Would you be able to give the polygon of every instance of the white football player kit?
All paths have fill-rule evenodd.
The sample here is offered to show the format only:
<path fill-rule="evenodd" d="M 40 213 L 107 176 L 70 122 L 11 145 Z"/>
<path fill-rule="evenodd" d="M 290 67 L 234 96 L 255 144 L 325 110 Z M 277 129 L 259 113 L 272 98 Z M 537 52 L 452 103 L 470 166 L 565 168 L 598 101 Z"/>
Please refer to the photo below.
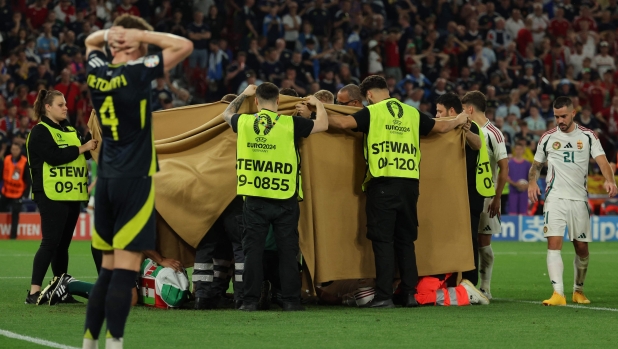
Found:
<path fill-rule="evenodd" d="M 545 133 L 541 138 L 538 145 L 534 160 L 539 163 L 548 163 L 547 182 L 545 193 L 544 218 L 544 236 L 564 236 L 565 227 L 568 231 L 568 237 L 571 241 L 592 242 L 590 220 L 590 213 L 588 205 L 587 178 L 590 157 L 594 158 L 605 154 L 599 141 L 594 132 L 575 123 L 575 129 L 569 133 L 564 133 L 557 127 Z"/>
<path fill-rule="evenodd" d="M 497 164 L 500 160 L 508 158 L 504 138 L 502 132 L 488 120 L 482 127 L 482 131 L 486 141 L 486 147 L 488 152 L 493 178 L 493 182 L 497 183 L 498 171 Z M 501 225 L 498 214 L 491 219 L 488 210 L 493 198 L 485 198 L 484 202 L 483 211 L 480 217 L 480 221 L 478 231 L 479 234 L 494 234 L 501 233 Z"/>

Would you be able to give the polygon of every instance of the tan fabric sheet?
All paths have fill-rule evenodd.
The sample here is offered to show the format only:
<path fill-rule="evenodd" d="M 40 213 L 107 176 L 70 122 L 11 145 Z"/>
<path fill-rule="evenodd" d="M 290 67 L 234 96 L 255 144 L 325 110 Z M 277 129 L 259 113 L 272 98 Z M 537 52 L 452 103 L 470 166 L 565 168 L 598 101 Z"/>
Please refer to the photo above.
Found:
<path fill-rule="evenodd" d="M 155 175 L 156 195 L 156 208 L 162 219 L 158 221 L 158 245 L 163 256 L 181 259 L 186 266 L 192 266 L 193 250 L 234 196 L 236 182 L 235 163 L 236 136 L 220 115 L 228 104 L 220 102 L 154 113 L 154 133 L 161 171 Z M 304 200 L 301 204 L 301 216 L 299 224 L 301 251 L 314 282 L 325 282 L 330 280 L 368 278 L 375 277 L 374 262 L 370 243 L 366 238 L 364 206 L 365 197 L 360 188 L 364 176 L 365 166 L 362 149 L 362 135 L 349 131 L 332 130 L 326 133 L 315 134 L 304 140 L 301 147 Z M 464 142 L 460 129 L 446 134 L 426 137 L 421 140 L 422 161 L 419 206 L 419 239 L 416 244 L 419 273 L 423 275 L 469 270 L 473 268 L 466 182 Z M 289 115 L 293 112 L 293 107 L 300 99 L 281 95 L 279 112 Z M 357 108 L 328 105 L 328 114 L 350 114 Z M 257 111 L 252 99 L 247 99 L 239 111 L 245 113 Z"/>

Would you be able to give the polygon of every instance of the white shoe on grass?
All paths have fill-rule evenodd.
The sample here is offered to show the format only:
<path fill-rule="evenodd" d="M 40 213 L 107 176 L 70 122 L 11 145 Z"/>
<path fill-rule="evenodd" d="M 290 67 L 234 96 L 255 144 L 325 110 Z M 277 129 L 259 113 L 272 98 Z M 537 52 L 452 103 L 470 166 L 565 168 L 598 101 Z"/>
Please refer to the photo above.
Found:
<path fill-rule="evenodd" d="M 470 304 L 474 304 L 487 305 L 490 303 L 489 299 L 480 291 L 467 279 L 461 279 L 460 285 L 464 287 L 467 291 L 470 302 Z"/>

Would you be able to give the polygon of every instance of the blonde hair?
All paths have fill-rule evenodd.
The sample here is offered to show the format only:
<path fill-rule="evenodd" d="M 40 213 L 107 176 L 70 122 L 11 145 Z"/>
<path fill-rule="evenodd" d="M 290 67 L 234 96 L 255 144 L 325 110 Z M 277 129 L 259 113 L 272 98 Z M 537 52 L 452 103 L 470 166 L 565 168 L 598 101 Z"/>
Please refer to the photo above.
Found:
<path fill-rule="evenodd" d="M 334 104 L 334 96 L 330 91 L 324 90 L 318 90 L 314 95 L 319 101 L 325 104 Z"/>

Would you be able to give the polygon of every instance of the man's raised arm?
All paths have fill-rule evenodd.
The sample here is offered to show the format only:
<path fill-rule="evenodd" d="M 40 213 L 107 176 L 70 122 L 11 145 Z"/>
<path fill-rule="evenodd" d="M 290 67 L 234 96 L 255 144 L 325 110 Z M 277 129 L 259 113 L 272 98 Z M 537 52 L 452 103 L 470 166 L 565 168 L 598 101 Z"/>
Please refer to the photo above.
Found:
<path fill-rule="evenodd" d="M 246 89 L 237 97 L 230 103 L 224 112 L 223 115 L 224 120 L 231 126 L 231 119 L 233 115 L 237 113 L 245 99 L 248 97 L 255 95 L 257 87 L 256 85 L 248 85 Z"/>

